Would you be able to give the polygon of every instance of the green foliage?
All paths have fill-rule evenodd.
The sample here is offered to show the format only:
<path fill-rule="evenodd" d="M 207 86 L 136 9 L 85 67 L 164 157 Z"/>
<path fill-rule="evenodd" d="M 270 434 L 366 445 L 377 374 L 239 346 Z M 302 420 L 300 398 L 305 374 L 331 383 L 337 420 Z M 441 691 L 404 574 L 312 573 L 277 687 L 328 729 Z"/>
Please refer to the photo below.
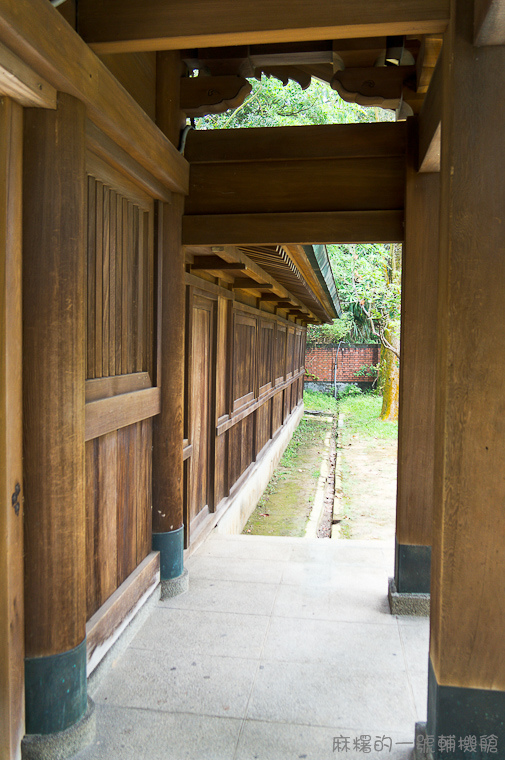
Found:
<path fill-rule="evenodd" d="M 349 397 L 358 396 L 362 396 L 362 390 L 357 385 L 351 384 L 347 384 L 344 388 L 337 392 L 337 398 L 338 400 Z"/>
<path fill-rule="evenodd" d="M 334 397 L 330 394 L 317 391 L 312 391 L 305 389 L 303 396 L 304 405 L 307 410 L 327 412 L 329 414 L 335 414 L 337 411 L 337 403 Z"/>
<path fill-rule="evenodd" d="M 379 369 L 379 365 L 368 365 L 364 364 L 355 373 L 356 376 L 363 377 L 370 377 L 377 378 L 378 373 Z"/>
<path fill-rule="evenodd" d="M 360 396 L 349 396 L 339 402 L 339 410 L 345 414 L 345 425 L 342 432 L 344 446 L 353 436 L 357 435 L 363 440 L 374 441 L 383 439 L 392 440 L 397 439 L 398 429 L 398 422 L 381 421 L 380 417 L 382 402 L 381 398 L 375 394 L 367 393 Z"/>
<path fill-rule="evenodd" d="M 395 121 L 394 112 L 372 107 L 365 107 L 344 102 L 329 85 L 313 78 L 311 84 L 306 90 L 302 90 L 298 83 L 291 81 L 285 86 L 275 78 L 262 75 L 261 81 L 254 79 L 249 80 L 253 88 L 251 93 L 242 106 L 224 114 L 208 115 L 195 119 L 196 129 L 213 129 L 263 127 L 385 121 Z"/>

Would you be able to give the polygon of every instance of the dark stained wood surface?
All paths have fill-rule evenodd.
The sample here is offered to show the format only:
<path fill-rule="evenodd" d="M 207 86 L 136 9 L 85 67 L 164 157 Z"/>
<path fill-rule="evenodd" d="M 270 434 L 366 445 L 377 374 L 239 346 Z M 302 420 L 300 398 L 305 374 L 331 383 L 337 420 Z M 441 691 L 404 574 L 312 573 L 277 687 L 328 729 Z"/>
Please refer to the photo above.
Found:
<path fill-rule="evenodd" d="M 348 242 L 353 243 L 402 242 L 404 235 L 403 225 L 404 217 L 403 210 L 360 211 L 292 212 L 237 214 L 215 214 L 183 216 L 182 244 L 195 245 L 276 245 L 281 241 L 286 244 L 316 244 Z"/>
<path fill-rule="evenodd" d="M 0 511 L 0 758 L 18 758 L 20 742 L 24 733 L 24 605 L 23 574 L 23 496 L 22 433 L 22 357 L 20 349 L 22 342 L 22 195 L 23 113 L 21 106 L 4 97 L 0 103 L 0 378 L 0 490 L 3 507 Z M 17 514 L 11 498 L 16 491 L 16 483 L 20 486 Z"/>
<path fill-rule="evenodd" d="M 505 48 L 501 46 L 478 48 L 473 46 L 473 3 L 466 0 L 452 2 L 452 19 L 448 37 L 444 42 L 444 94 L 441 175 L 441 257 L 439 290 L 434 508 L 431 603 L 431 660 L 439 684 L 505 691 L 505 661 L 502 655 L 505 624 L 505 602 L 500 590 L 505 576 L 505 477 L 505 415 L 503 389 L 505 369 L 505 334 L 503 330 L 505 269 L 503 219 L 505 204 L 503 125 L 505 118 L 505 99 L 495 96 L 505 83 Z"/>
<path fill-rule="evenodd" d="M 86 198 L 85 169 L 85 107 L 78 99 L 59 93 L 57 111 L 27 110 L 25 114 L 24 145 L 23 286 L 23 361 L 25 497 L 25 575 L 26 655 L 30 657 L 56 654 L 73 648 L 82 642 L 85 632 L 86 608 L 85 577 L 84 391 L 85 369 L 85 220 Z"/>
<path fill-rule="evenodd" d="M 431 545 L 432 538 L 435 408 L 435 370 L 437 323 L 437 300 L 439 245 L 439 174 L 419 174 L 416 170 L 417 120 L 408 123 L 411 130 L 411 146 L 407 171 L 406 190 L 406 238 L 403 252 L 402 275 L 402 303 L 400 373 L 400 408 L 399 413 L 396 536 L 399 543 L 412 545 Z"/>
<path fill-rule="evenodd" d="M 445 31 L 448 20 L 449 6 L 447 0 L 388 0 L 378 5 L 360 0 L 321 1 L 316 5 L 294 4 L 289 0 L 282 0 L 273 4 L 265 0 L 259 0 L 254 4 L 241 0 L 230 4 L 221 0 L 213 0 L 199 7 L 199 13 L 189 13 L 187 4 L 180 0 L 175 0 L 169 4 L 161 0 L 145 0 L 140 6 L 136 0 L 80 0 L 79 10 L 80 30 L 84 38 L 97 51 L 155 50 L 313 40 L 340 39 L 398 34 L 426 34 Z"/>

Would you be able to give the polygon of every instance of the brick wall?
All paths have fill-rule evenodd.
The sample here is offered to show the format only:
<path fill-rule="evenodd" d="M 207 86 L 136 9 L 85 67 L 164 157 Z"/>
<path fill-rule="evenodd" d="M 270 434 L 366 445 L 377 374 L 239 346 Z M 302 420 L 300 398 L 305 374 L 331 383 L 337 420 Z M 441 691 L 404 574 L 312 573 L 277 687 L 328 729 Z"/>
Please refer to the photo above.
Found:
<path fill-rule="evenodd" d="M 374 378 L 366 376 L 358 376 L 354 374 L 364 365 L 376 365 L 379 361 L 380 349 L 379 345 L 357 344 L 342 344 L 338 352 L 337 377 L 337 382 L 372 382 Z M 338 345 L 325 345 L 316 347 L 307 347 L 305 363 L 306 376 L 311 376 L 320 381 L 333 381 L 335 360 Z"/>

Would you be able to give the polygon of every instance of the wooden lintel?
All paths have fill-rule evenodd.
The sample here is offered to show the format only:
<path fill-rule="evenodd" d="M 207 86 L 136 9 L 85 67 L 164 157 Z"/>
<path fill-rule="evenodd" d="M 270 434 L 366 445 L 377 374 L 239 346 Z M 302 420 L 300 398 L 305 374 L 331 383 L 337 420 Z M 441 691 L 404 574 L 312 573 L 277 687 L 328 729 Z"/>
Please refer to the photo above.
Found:
<path fill-rule="evenodd" d="M 285 299 L 283 298 L 285 297 L 272 293 L 266 293 L 261 295 L 260 300 L 260 301 L 271 302 L 279 302 Z"/>
<path fill-rule="evenodd" d="M 505 4 L 504 0 L 475 0 L 474 31 L 474 44 L 478 46 L 497 45 L 501 45 L 505 44 Z"/>
<path fill-rule="evenodd" d="M 232 285 L 232 289 L 269 289 L 273 288 L 273 283 L 264 283 L 257 282 L 251 278 L 237 278 Z"/>
<path fill-rule="evenodd" d="M 404 122 L 381 122 L 370 124 L 348 124 L 281 127 L 270 127 L 250 129 L 193 130 L 188 135 L 185 150 L 185 157 L 191 164 L 204 163 L 255 162 L 272 160 L 281 161 L 307 159 L 348 158 L 372 158 L 404 156 L 406 149 L 406 130 Z"/>
<path fill-rule="evenodd" d="M 286 301 L 279 301 L 277 304 L 277 308 L 287 309 L 291 308 L 294 304 L 290 301 L 288 300 L 284 300 Z"/>
<path fill-rule="evenodd" d="M 354 38 L 406 34 L 418 35 L 445 31 L 449 18 L 449 0 L 387 0 L 381 3 L 371 3 L 366 0 L 320 0 L 317 4 L 303 3 L 294 4 L 289 0 L 279 0 L 275 3 L 252 3 L 247 0 L 236 0 L 232 6 L 219 0 L 207 0 L 195 13 L 185 0 L 143 0 L 80 0 L 79 7 L 80 34 L 98 52 L 119 52 L 225 46 L 249 44 Z"/>
<path fill-rule="evenodd" d="M 252 86 L 245 78 L 237 76 L 217 76 L 211 77 L 202 75 L 197 77 L 182 77 L 180 81 L 180 108 L 189 117 L 199 117 L 209 114 L 219 114 L 242 105 L 247 96 L 252 91 Z"/>
<path fill-rule="evenodd" d="M 402 242 L 404 235 L 403 224 L 404 214 L 402 209 L 388 211 L 361 211 L 237 214 L 183 216 L 183 244 L 206 245 L 278 245 L 280 240 L 284 243 L 320 244 L 349 242 L 353 243 Z"/>
<path fill-rule="evenodd" d="M 434 71 L 419 117 L 419 141 L 418 172 L 440 172 L 441 129 L 442 109 L 442 66 L 443 50 Z"/>
<path fill-rule="evenodd" d="M 0 43 L 0 95 L 10 97 L 23 106 L 56 109 L 57 90 L 37 74 L 18 57 L 5 46 Z"/>
<path fill-rule="evenodd" d="M 220 271 L 218 270 L 227 271 L 242 271 L 246 269 L 246 265 L 239 262 L 228 262 L 222 259 L 218 256 L 197 256 L 191 266 L 191 271 Z"/>

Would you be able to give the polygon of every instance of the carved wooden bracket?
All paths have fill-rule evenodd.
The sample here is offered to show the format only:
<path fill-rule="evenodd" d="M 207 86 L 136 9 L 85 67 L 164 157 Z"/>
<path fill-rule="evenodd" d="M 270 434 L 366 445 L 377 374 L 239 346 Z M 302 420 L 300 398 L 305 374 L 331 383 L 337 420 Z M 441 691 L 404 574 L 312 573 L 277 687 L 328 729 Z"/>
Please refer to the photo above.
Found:
<path fill-rule="evenodd" d="M 236 108 L 242 104 L 253 88 L 246 79 L 236 76 L 218 76 L 210 77 L 201 75 L 197 77 L 183 77 L 180 81 L 181 109 L 189 117 L 199 117 L 209 114 L 218 114 Z"/>
<path fill-rule="evenodd" d="M 303 90 L 307 89 L 310 86 L 312 78 L 310 74 L 297 67 L 291 66 L 275 66 L 271 67 L 256 68 L 255 72 L 255 76 L 259 81 L 262 73 L 268 77 L 273 76 L 282 82 L 283 86 L 287 85 L 290 79 L 298 83 Z"/>
<path fill-rule="evenodd" d="M 385 67 L 351 68 L 336 72 L 331 82 L 331 87 L 337 91 L 341 98 L 347 102 L 354 102 L 364 106 L 376 106 L 386 109 L 397 110 L 402 100 L 403 87 L 407 87 L 415 92 L 416 72 L 416 66 L 389 66 Z"/>

